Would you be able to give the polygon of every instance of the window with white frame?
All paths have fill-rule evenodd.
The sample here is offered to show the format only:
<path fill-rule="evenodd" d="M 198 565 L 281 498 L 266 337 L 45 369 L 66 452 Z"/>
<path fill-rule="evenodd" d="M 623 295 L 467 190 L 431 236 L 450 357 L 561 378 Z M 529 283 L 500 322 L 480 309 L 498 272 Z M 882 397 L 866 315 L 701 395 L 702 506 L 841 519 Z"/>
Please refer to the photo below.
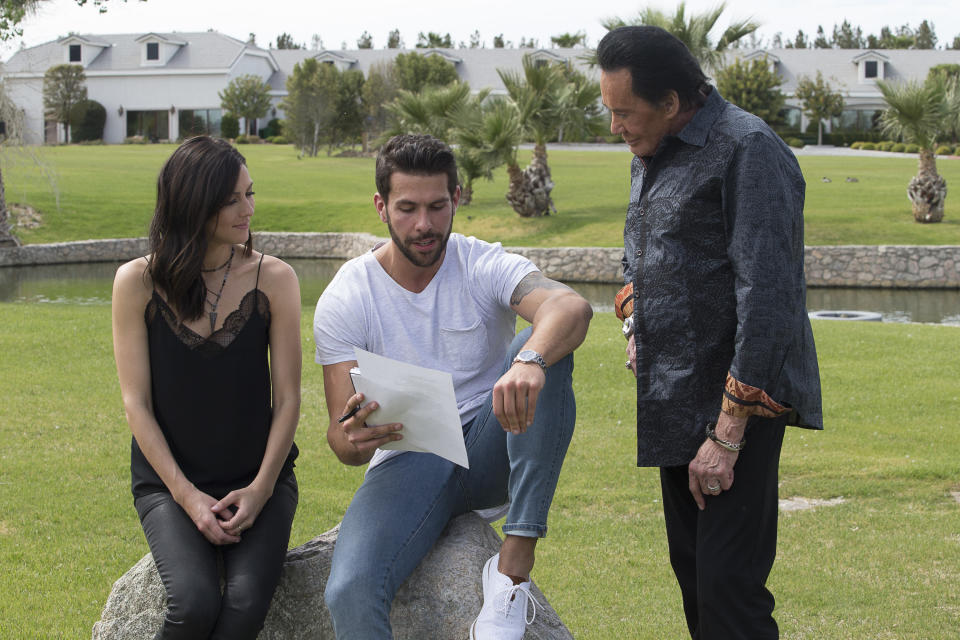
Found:
<path fill-rule="evenodd" d="M 870 79 L 870 78 L 874 79 L 878 77 L 878 71 L 879 61 L 875 60 L 865 60 L 864 63 L 864 77 Z"/>
<path fill-rule="evenodd" d="M 68 61 L 71 63 L 78 63 L 82 61 L 82 48 L 80 44 L 70 44 L 68 52 Z"/>
<path fill-rule="evenodd" d="M 159 42 L 147 42 L 146 45 L 146 60 L 151 61 L 159 61 Z"/>

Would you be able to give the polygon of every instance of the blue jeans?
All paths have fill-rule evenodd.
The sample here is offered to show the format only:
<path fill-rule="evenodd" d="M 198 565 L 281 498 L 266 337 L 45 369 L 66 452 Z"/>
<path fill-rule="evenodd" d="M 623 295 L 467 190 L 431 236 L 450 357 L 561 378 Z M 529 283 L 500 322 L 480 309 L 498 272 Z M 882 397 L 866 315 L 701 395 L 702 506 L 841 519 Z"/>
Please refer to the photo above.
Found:
<path fill-rule="evenodd" d="M 523 435 L 505 433 L 492 411 L 492 391 L 475 418 L 463 426 L 470 470 L 429 453 L 407 452 L 388 459 L 369 470 L 345 513 L 336 544 L 325 595 L 338 640 L 392 638 L 389 615 L 395 593 L 430 550 L 450 520 L 472 510 L 494 507 L 511 501 L 503 532 L 514 536 L 545 537 L 548 512 L 575 423 L 575 405 L 572 387 L 573 354 L 547 368 L 546 384 L 539 394 L 534 422 Z M 530 334 L 529 327 L 514 338 L 504 362 L 504 373 Z"/>

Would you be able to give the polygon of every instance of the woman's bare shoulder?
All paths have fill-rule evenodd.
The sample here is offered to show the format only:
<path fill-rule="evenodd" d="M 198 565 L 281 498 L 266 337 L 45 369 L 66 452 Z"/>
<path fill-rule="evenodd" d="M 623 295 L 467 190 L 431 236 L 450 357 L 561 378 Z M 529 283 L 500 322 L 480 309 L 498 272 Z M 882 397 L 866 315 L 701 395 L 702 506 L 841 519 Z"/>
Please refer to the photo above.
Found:
<path fill-rule="evenodd" d="M 140 257 L 125 263 L 117 269 L 114 284 L 114 295 L 120 294 L 131 298 L 147 298 L 152 294 L 153 284 L 148 267 L 149 263 L 147 257 Z"/>

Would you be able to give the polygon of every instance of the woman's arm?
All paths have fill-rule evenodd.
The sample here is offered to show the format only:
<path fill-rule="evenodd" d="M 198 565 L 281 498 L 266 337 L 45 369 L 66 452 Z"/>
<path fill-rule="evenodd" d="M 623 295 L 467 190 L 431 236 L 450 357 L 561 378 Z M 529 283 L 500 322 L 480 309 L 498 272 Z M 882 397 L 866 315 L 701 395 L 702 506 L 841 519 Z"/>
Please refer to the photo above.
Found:
<path fill-rule="evenodd" d="M 221 527 L 226 531 L 245 530 L 252 526 L 267 500 L 272 496 L 276 482 L 292 446 L 299 418 L 300 402 L 302 349 L 300 337 L 301 303 L 298 278 L 292 268 L 281 260 L 264 255 L 259 287 L 269 298 L 271 319 L 269 334 L 270 364 L 272 391 L 272 420 L 264 456 L 256 477 L 247 487 L 231 492 L 213 507 L 214 513 L 223 513 L 229 517 L 221 521 Z M 228 506 L 236 506 L 236 511 L 231 515 Z"/>
<path fill-rule="evenodd" d="M 191 518 L 205 537 L 213 544 L 225 544 L 240 541 L 237 537 L 228 534 L 219 526 L 217 517 L 210 509 L 216 502 L 212 497 L 198 490 L 183 473 L 173 456 L 155 417 L 152 405 L 150 369 L 147 330 L 144 320 L 144 311 L 153 291 L 145 276 L 146 261 L 142 257 L 120 267 L 115 278 L 112 299 L 112 318 L 114 349 L 122 398 L 127 420 L 134 437 L 147 460 L 176 501 Z"/>

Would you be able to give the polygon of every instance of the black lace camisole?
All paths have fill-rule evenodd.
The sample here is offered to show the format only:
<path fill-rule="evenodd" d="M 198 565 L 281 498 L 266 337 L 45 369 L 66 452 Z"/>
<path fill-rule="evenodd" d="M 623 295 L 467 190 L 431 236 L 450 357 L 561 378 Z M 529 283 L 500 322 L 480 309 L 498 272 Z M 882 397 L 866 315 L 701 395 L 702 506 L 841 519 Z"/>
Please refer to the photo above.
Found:
<path fill-rule="evenodd" d="M 147 327 L 154 414 L 175 459 L 188 479 L 199 489 L 218 499 L 235 489 L 248 485 L 256 476 L 264 455 L 272 418 L 270 373 L 268 359 L 270 313 L 268 297 L 256 286 L 243 297 L 239 307 L 227 317 L 222 327 L 206 338 L 178 323 L 174 312 L 156 291 L 146 306 L 145 319 Z M 136 441 L 132 438 L 131 453 L 132 490 L 135 497 L 168 490 L 142 453 Z M 280 480 L 291 474 L 298 451 L 294 443 L 281 472 Z"/>

